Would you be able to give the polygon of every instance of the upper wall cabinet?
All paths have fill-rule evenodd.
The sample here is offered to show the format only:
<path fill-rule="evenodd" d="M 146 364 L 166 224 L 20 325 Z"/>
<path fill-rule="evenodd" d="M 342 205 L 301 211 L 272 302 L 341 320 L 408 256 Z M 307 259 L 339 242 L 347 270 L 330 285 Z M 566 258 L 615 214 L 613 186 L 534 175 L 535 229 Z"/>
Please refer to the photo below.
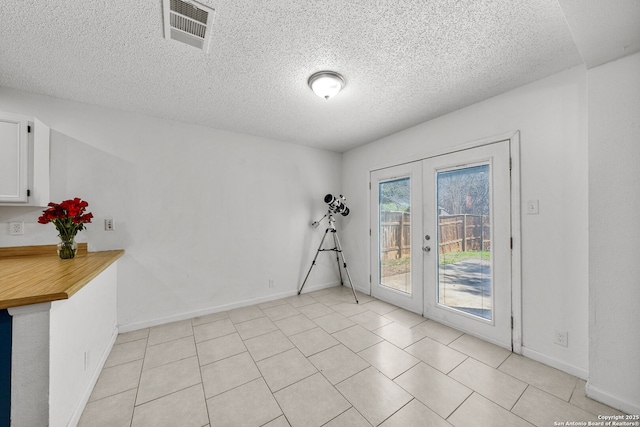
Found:
<path fill-rule="evenodd" d="M 50 128 L 36 119 L 23 116 L 0 112 L 0 206 L 46 206 L 49 201 L 49 152 Z"/>

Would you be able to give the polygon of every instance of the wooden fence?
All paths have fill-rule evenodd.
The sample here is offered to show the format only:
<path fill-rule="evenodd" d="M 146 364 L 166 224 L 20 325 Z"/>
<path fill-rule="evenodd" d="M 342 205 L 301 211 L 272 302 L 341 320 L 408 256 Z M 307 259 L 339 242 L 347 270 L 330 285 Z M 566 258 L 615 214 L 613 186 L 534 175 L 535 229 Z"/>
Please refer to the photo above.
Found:
<path fill-rule="evenodd" d="M 490 250 L 490 221 L 488 215 L 476 215 L 465 214 L 461 215 L 439 216 L 440 253 L 448 253 L 468 251 Z M 409 257 L 411 249 L 411 216 L 409 212 L 382 212 L 380 219 L 380 229 L 381 255 L 382 260 L 397 259 Z"/>
<path fill-rule="evenodd" d="M 410 230 L 411 222 L 411 216 L 410 212 L 397 212 L 391 211 L 389 212 L 382 212 L 380 218 L 380 226 L 381 260 L 397 259 L 409 257 L 411 248 Z"/>
<path fill-rule="evenodd" d="M 440 253 L 446 253 L 470 251 L 490 250 L 490 221 L 488 215 L 474 215 L 465 214 L 461 215 L 439 216 L 439 223 L 440 243 L 439 245 Z"/>

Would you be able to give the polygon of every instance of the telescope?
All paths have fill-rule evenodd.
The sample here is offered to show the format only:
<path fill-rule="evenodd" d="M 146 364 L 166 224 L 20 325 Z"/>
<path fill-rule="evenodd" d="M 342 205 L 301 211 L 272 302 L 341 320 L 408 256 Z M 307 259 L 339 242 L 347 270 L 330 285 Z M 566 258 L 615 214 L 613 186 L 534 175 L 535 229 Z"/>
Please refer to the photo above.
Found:
<path fill-rule="evenodd" d="M 332 214 L 340 214 L 346 217 L 350 212 L 345 203 L 347 199 L 342 195 L 336 197 L 331 194 L 327 194 L 324 198 L 324 202 L 328 204 L 329 208 L 327 213 L 318 221 L 314 221 L 311 225 L 316 229 L 322 220 L 328 218 L 329 224 L 321 241 L 310 268 L 297 294 L 300 295 L 303 289 L 320 252 L 328 251 L 332 251 L 336 253 L 336 258 L 340 280 L 340 284 L 344 285 L 341 267 L 345 270 L 356 303 L 358 303 L 357 296 L 348 270 L 347 265 L 337 233 L 335 225 L 336 220 Z M 323 244 L 329 232 L 333 235 L 334 247 L 330 249 L 323 249 Z M 342 267 L 339 259 L 342 258 Z"/>
<path fill-rule="evenodd" d="M 347 216 L 350 212 L 348 207 L 345 205 L 346 199 L 343 195 L 339 195 L 339 197 L 336 197 L 331 194 L 327 194 L 323 201 L 329 205 L 329 211 L 332 213 L 340 214 L 343 216 Z"/>

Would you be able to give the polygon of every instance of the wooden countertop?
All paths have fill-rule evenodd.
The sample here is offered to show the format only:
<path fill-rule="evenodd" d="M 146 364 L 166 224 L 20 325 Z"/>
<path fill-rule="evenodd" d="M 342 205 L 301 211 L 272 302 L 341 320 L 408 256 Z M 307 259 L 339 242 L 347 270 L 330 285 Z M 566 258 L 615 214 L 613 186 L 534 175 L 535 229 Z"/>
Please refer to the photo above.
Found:
<path fill-rule="evenodd" d="M 76 256 L 72 259 L 63 260 L 58 257 L 55 245 L 0 248 L 0 309 L 65 299 L 69 298 L 124 254 L 124 250 L 117 250 L 94 252 L 87 252 L 87 243 L 80 243 Z"/>

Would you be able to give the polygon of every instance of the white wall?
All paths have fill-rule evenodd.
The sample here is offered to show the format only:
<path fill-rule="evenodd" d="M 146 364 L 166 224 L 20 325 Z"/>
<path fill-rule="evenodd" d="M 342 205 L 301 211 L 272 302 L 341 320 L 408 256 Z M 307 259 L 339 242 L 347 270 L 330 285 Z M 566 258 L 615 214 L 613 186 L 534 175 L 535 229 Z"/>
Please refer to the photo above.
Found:
<path fill-rule="evenodd" d="M 590 242 L 589 265 L 589 305 L 590 367 L 587 394 L 633 414 L 640 414 L 640 281 L 640 263 L 638 259 L 640 193 L 640 54 L 636 54 L 589 70 L 589 230 Z"/>
<path fill-rule="evenodd" d="M 578 67 L 517 89 L 345 153 L 343 159 L 343 192 L 348 198 L 351 211 L 345 231 L 344 248 L 350 259 L 350 269 L 358 286 L 368 290 L 369 262 L 369 205 L 368 188 L 369 170 L 421 158 L 437 151 L 489 137 L 519 130 L 521 141 L 521 174 L 522 210 L 528 199 L 539 199 L 540 215 L 522 215 L 523 354 L 586 379 L 588 368 L 588 279 L 587 158 L 586 69 Z M 554 329 L 568 330 L 568 348 L 553 343 Z"/>
<path fill-rule="evenodd" d="M 89 241 L 90 250 L 121 248 L 127 250 L 118 267 L 118 321 L 124 331 L 149 325 L 294 294 L 307 271 L 324 230 L 314 230 L 308 225 L 327 210 L 322 198 L 328 192 L 339 192 L 341 181 L 341 154 L 182 123 L 0 88 L 0 111 L 36 116 L 52 128 L 51 147 L 52 202 L 74 197 L 86 199 L 96 219 L 80 237 L 78 241 Z M 57 238 L 54 226 L 35 223 L 42 208 L 0 207 L 0 247 L 56 243 Z M 337 282 L 336 263 L 321 257 L 305 289 Z M 26 235 L 8 236 L 8 221 L 25 220 Z M 115 219 L 116 231 L 104 232 L 103 221 L 106 216 Z M 268 288 L 269 279 L 275 280 L 276 287 Z"/>
<path fill-rule="evenodd" d="M 117 263 L 110 266 L 86 285 L 69 300 L 55 301 L 51 303 L 49 325 L 50 329 L 49 348 L 50 361 L 49 400 L 49 426 L 65 426 L 77 424 L 117 336 L 116 324 L 117 320 L 116 293 Z"/>

